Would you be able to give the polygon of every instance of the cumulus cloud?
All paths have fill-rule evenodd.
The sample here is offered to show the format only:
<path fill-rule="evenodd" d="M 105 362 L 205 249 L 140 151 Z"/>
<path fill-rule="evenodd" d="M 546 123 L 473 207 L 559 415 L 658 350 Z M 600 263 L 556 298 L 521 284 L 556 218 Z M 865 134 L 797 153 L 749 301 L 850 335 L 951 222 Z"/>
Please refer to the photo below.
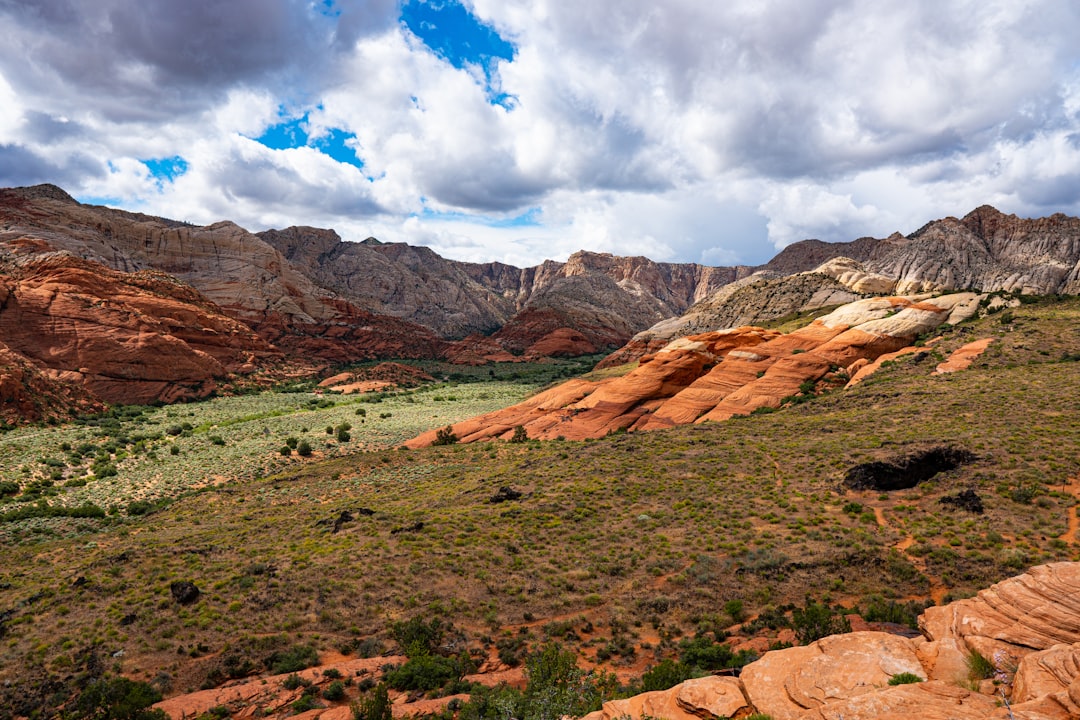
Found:
<path fill-rule="evenodd" d="M 533 263 L 582 249 L 723 264 L 763 262 L 781 246 L 810 236 L 830 240 L 913 231 L 927 221 L 990 203 L 1017 214 L 1080 213 L 1080 7 L 1051 0 L 923 0 L 887 5 L 821 0 L 675 0 L 661 5 L 643 0 L 469 0 L 463 4 L 474 20 L 514 47 L 496 58 L 452 58 L 410 29 L 396 0 L 193 0 L 186 2 L 0 0 L 0 21 L 7 41 L 0 49 L 0 103 L 10 109 L 0 120 L 0 181 L 14 185 L 51 179 L 80 196 L 114 199 L 127 207 L 201 222 L 229 217 L 254 229 L 298 223 L 334 226 L 346 237 L 422 242 L 459 259 Z M 358 168 L 323 155 L 317 143 L 275 150 L 254 141 L 276 123 L 303 117 L 312 137 L 340 132 L 363 164 Z M 187 172 L 174 178 L 153 177 L 143 160 L 180 157 Z M 535 208 L 530 224 L 507 221 Z"/>

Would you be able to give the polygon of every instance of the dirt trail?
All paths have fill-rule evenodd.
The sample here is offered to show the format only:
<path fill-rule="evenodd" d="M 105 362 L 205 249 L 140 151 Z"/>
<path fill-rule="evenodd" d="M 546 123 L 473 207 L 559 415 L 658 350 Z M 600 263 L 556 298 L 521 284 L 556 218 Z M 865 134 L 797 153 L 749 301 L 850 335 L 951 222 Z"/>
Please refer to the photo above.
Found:
<path fill-rule="evenodd" d="M 1067 526 L 1067 530 L 1059 539 L 1070 544 L 1078 544 L 1077 535 L 1080 528 L 1080 515 L 1078 515 L 1078 506 L 1074 504 L 1068 511 Z M 1080 500 L 1080 476 L 1068 479 L 1067 484 L 1063 486 L 1063 490 L 1079 500 Z"/>
<path fill-rule="evenodd" d="M 925 558 L 911 555 L 907 551 L 916 544 L 914 536 L 908 536 L 894 544 L 893 548 L 899 552 L 928 580 L 930 587 L 930 596 L 937 606 L 943 605 L 949 590 L 940 579 L 930 574 Z"/>

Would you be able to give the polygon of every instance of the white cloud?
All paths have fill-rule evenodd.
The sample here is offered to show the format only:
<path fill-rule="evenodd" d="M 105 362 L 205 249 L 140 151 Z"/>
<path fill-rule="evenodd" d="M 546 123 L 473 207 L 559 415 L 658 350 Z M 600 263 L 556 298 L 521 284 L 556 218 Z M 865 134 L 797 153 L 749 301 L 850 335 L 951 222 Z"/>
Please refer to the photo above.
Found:
<path fill-rule="evenodd" d="M 174 52 L 168 40 L 218 6 L 198 0 L 189 18 L 130 0 L 105 0 L 56 14 L 53 5 L 11 0 L 0 11 L 8 38 L 0 57 L 0 181 L 11 185 L 51 180 L 82 196 L 115 197 L 128 207 L 199 222 L 230 218 L 252 229 L 293 224 L 333 226 L 345 237 L 422 242 L 454 257 L 530 264 L 584 249 L 684 261 L 763 263 L 777 247 L 809 236 L 835 241 L 916 229 L 928 220 L 989 203 L 1020 214 L 1080 213 L 1080 7 L 1051 0 L 923 0 L 889 5 L 813 0 L 673 0 L 661 6 L 644 0 L 474 0 L 466 5 L 516 45 L 516 59 L 498 64 L 496 85 L 516 98 L 512 110 L 492 104 L 476 68 L 455 69 L 395 22 L 395 2 L 340 3 L 338 27 L 303 0 L 238 0 L 208 37 Z M 362 171 L 307 148 L 273 151 L 249 140 L 277 121 L 279 107 L 308 116 L 314 133 L 338 128 L 354 134 Z M 178 155 L 188 162 L 187 174 L 160 187 L 138 160 Z M 538 207 L 541 226 L 510 227 L 499 221 Z"/>

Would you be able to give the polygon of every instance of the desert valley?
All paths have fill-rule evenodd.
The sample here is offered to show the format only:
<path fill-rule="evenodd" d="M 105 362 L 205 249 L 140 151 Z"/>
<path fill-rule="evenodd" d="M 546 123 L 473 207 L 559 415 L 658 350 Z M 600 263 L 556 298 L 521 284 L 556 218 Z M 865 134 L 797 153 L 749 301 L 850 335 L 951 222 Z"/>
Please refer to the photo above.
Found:
<path fill-rule="evenodd" d="M 0 189 L 0 717 L 378 719 L 424 716 L 461 720 L 667 718 L 1013 718 L 1059 720 L 1080 716 L 1080 221 L 1064 215 L 1025 220 L 982 205 L 961 218 L 934 219 L 910 235 L 792 244 L 763 266 L 714 267 L 583 252 L 528 268 L 447 260 L 425 247 L 379 241 L 345 242 L 332 230 L 298 227 L 252 233 L 228 221 L 202 226 L 77 202 L 57 186 Z"/>

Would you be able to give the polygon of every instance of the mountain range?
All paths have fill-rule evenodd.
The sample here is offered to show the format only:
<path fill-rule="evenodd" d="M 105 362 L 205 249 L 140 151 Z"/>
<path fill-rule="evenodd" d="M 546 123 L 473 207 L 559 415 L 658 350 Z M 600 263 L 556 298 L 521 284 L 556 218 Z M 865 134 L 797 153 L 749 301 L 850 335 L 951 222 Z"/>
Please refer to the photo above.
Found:
<path fill-rule="evenodd" d="M 428 248 L 379 241 L 345 242 L 332 230 L 298 227 L 252 233 L 227 220 L 204 226 L 80 203 L 55 185 L 0 190 L 0 414 L 7 421 L 36 420 L 97 404 L 163 402 L 204 397 L 231 380 L 291 363 L 309 368 L 380 358 L 442 359 L 471 364 L 558 355 L 581 355 L 618 350 L 606 364 L 632 361 L 680 336 L 752 323 L 810 309 L 835 306 L 869 296 L 962 289 L 1040 294 L 1080 293 L 1080 219 L 1059 215 L 1029 221 L 983 206 L 963 217 L 932 221 L 911 235 L 833 243 L 808 240 L 789 246 L 764 266 L 711 267 L 587 252 L 523 269 L 500 263 L 466 263 L 443 258 Z"/>

